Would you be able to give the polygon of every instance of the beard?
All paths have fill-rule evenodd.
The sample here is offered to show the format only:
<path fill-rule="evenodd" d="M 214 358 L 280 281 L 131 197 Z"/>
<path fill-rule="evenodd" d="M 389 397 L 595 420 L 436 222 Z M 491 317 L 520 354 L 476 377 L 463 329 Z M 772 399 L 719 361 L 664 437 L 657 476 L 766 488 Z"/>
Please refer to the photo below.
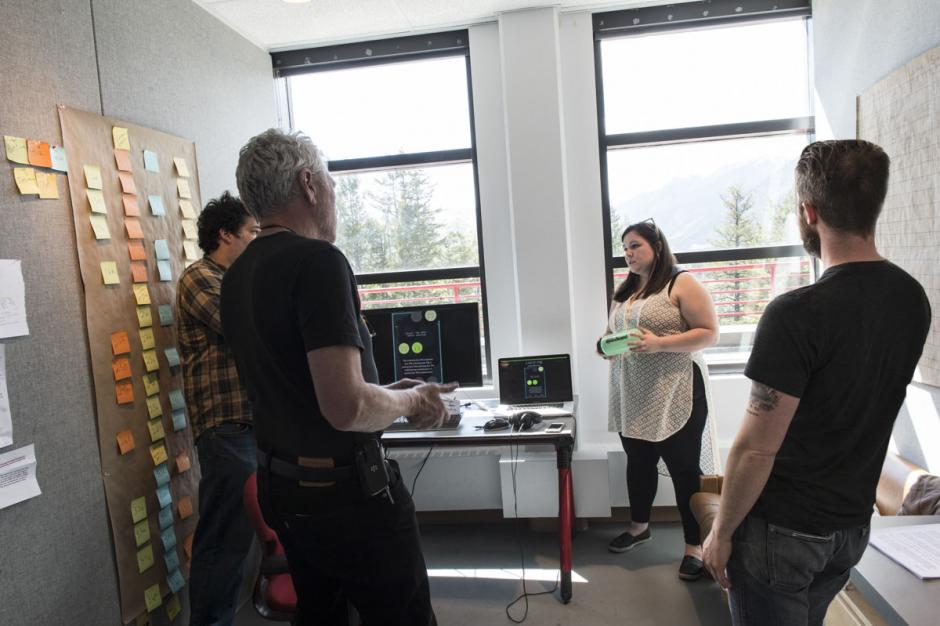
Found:
<path fill-rule="evenodd" d="M 806 221 L 801 213 L 798 218 L 798 222 L 801 240 L 804 248 L 810 255 L 817 258 L 821 258 L 821 243 L 817 227 L 810 226 Z"/>

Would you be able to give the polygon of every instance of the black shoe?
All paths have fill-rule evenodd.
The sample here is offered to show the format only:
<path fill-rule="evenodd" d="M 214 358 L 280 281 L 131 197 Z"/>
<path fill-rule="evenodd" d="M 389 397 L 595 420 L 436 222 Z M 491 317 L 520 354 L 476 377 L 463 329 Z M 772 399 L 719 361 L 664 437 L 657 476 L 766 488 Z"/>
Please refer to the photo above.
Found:
<path fill-rule="evenodd" d="M 650 540 L 651 534 L 649 527 L 641 533 L 635 536 L 626 531 L 618 536 L 609 543 L 608 548 L 610 552 L 620 553 L 628 551 L 637 546 Z"/>
<path fill-rule="evenodd" d="M 697 581 L 705 572 L 703 561 L 696 557 L 689 555 L 685 555 L 682 560 L 678 575 L 681 580 L 688 581 Z"/>

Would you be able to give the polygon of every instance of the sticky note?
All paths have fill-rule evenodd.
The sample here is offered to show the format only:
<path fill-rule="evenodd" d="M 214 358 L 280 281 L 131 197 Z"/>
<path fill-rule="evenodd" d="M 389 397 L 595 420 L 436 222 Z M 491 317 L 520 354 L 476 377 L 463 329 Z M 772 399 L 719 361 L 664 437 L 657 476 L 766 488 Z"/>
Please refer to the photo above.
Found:
<path fill-rule="evenodd" d="M 133 291 L 137 305 L 146 305 L 151 303 L 149 291 L 147 284 L 133 284 Z"/>
<path fill-rule="evenodd" d="M 170 480 L 170 475 L 168 465 L 167 463 L 163 463 L 158 466 L 154 468 L 153 472 L 157 486 L 162 486 L 168 484 Z"/>
<path fill-rule="evenodd" d="M 147 517 L 147 506 L 145 497 L 142 496 L 131 501 L 130 505 L 131 509 L 132 520 L 135 524 L 141 521 Z"/>
<path fill-rule="evenodd" d="M 145 306 L 138 306 L 136 310 L 140 329 L 143 328 L 152 326 L 152 315 L 151 310 L 149 306 L 143 305 Z"/>
<path fill-rule="evenodd" d="M 160 171 L 157 153 L 149 150 L 143 150 L 144 165 L 146 170 L 159 173 Z"/>
<path fill-rule="evenodd" d="M 86 194 L 89 204 L 91 212 L 99 214 L 107 214 L 107 209 L 105 200 L 102 191 L 97 189 L 87 189 Z"/>
<path fill-rule="evenodd" d="M 129 338 L 127 332 L 123 331 L 119 331 L 111 334 L 112 353 L 115 355 L 126 354 L 130 352 Z"/>
<path fill-rule="evenodd" d="M 180 364 L 180 360 L 178 352 L 175 347 L 171 347 L 164 350 L 166 358 L 170 367 L 178 367 Z"/>
<path fill-rule="evenodd" d="M 117 433 L 116 437 L 119 451 L 121 455 L 124 455 L 131 451 L 136 447 L 131 429 L 126 429 Z"/>
<path fill-rule="evenodd" d="M 159 377 L 159 372 L 145 373 L 142 378 L 146 394 L 148 397 L 156 394 L 160 392 Z"/>
<path fill-rule="evenodd" d="M 170 263 L 168 260 L 158 260 L 157 264 L 160 281 L 165 282 L 172 281 L 172 271 Z"/>
<path fill-rule="evenodd" d="M 130 154 L 128 150 L 114 149 L 113 152 L 117 169 L 124 172 L 132 172 L 133 169 L 130 158 Z"/>
<path fill-rule="evenodd" d="M 103 189 L 103 184 L 101 174 L 100 167 L 96 165 L 84 165 L 83 169 L 86 181 L 86 186 L 91 189 L 96 189 L 100 190 Z"/>
<path fill-rule="evenodd" d="M 151 568 L 154 564 L 154 557 L 152 543 L 137 551 L 138 572 L 142 573 Z"/>
<path fill-rule="evenodd" d="M 58 185 L 56 175 L 51 173 L 38 171 L 35 174 L 40 199 L 55 199 L 59 198 Z"/>
<path fill-rule="evenodd" d="M 151 622 L 149 613 L 145 612 L 136 618 L 135 622 L 135 626 L 151 626 Z"/>
<path fill-rule="evenodd" d="M 177 505 L 177 509 L 180 519 L 185 519 L 191 516 L 193 512 L 193 508 L 192 499 L 190 496 L 185 496 L 179 500 Z"/>
<path fill-rule="evenodd" d="M 128 172 L 119 172 L 118 175 L 121 185 L 123 193 L 128 194 L 137 194 L 137 189 L 132 173 Z"/>
<path fill-rule="evenodd" d="M 64 172 L 68 171 L 67 159 L 64 147 L 60 146 L 51 146 L 50 150 L 51 164 L 51 168 L 57 171 Z"/>
<path fill-rule="evenodd" d="M 189 179 L 190 175 L 187 164 L 184 158 L 180 157 L 174 157 L 173 161 L 175 166 L 177 170 L 178 176 Z"/>
<path fill-rule="evenodd" d="M 178 410 L 172 410 L 172 418 L 174 431 L 180 431 L 186 427 L 185 412 L 182 408 Z"/>
<path fill-rule="evenodd" d="M 168 459 L 166 449 L 163 443 L 158 443 L 150 445 L 150 453 L 155 466 L 165 462 Z"/>
<path fill-rule="evenodd" d="M 185 408 L 185 403 L 184 396 L 182 390 L 177 388 L 178 389 L 172 389 L 169 393 L 169 399 L 173 410 L 176 410 Z"/>
<path fill-rule="evenodd" d="M 187 557 L 192 558 L 192 547 L 194 534 L 190 533 L 184 540 L 183 547 L 184 545 L 184 552 L 186 553 Z"/>
<path fill-rule="evenodd" d="M 168 326 L 173 324 L 173 318 L 172 305 L 159 305 L 159 317 L 161 326 Z"/>
<path fill-rule="evenodd" d="M 188 240 L 184 240 L 183 244 L 185 253 L 185 258 L 189 260 L 196 260 L 199 258 L 195 241 Z"/>
<path fill-rule="evenodd" d="M 168 260 L 170 257 L 169 248 L 166 239 L 157 239 L 154 243 L 155 255 L 158 260 Z"/>
<path fill-rule="evenodd" d="M 190 200 L 182 199 L 179 202 L 180 206 L 180 210 L 184 218 L 189 219 L 196 219 L 195 211 L 192 205 Z"/>
<path fill-rule="evenodd" d="M 144 590 L 145 605 L 148 612 L 152 612 L 161 605 L 162 601 L 159 584 L 154 584 Z"/>
<path fill-rule="evenodd" d="M 120 282 L 116 261 L 102 261 L 100 264 L 101 273 L 104 284 L 109 285 L 119 284 Z"/>
<path fill-rule="evenodd" d="M 134 400 L 132 382 L 124 380 L 116 383 L 115 388 L 116 401 L 118 405 L 132 403 Z"/>
<path fill-rule="evenodd" d="M 112 129 L 113 140 L 115 149 L 126 150 L 130 150 L 128 130 L 126 128 L 114 126 Z"/>
<path fill-rule="evenodd" d="M 147 397 L 146 402 L 148 410 L 148 414 L 151 419 L 162 415 L 162 405 L 160 400 L 159 395 L 155 395 Z"/>
<path fill-rule="evenodd" d="M 159 364 L 155 350 L 147 350 L 143 352 L 143 358 L 146 370 L 149 372 L 154 372 L 159 370 Z M 141 307 L 138 307 L 138 311 Z"/>
<path fill-rule="evenodd" d="M 27 140 L 23 138 L 4 135 L 4 138 L 6 154 L 6 158 L 13 162 L 23 164 L 29 164 L 28 153 Z"/>
<path fill-rule="evenodd" d="M 178 616 L 181 611 L 181 604 L 178 596 L 174 594 L 170 599 L 167 604 L 166 609 L 167 616 L 171 623 Z"/>
<path fill-rule="evenodd" d="M 131 262 L 131 272 L 133 283 L 147 283 L 148 279 L 146 264 L 141 262 Z"/>
<path fill-rule="evenodd" d="M 172 504 L 172 499 L 170 490 L 168 485 L 164 485 L 157 488 L 156 492 L 157 498 L 161 508 L 167 507 Z M 172 544 L 175 545 L 175 535 Z"/>
<path fill-rule="evenodd" d="M 90 219 L 95 238 L 99 240 L 111 238 L 106 216 L 97 214 L 91 214 Z"/>
<path fill-rule="evenodd" d="M 51 157 L 49 143 L 38 140 L 27 140 L 27 152 L 29 164 L 39 167 L 51 168 Z"/>
<path fill-rule="evenodd" d="M 178 178 L 177 183 L 178 193 L 180 198 L 189 199 L 192 197 L 189 185 L 187 180 L 183 178 Z"/>
<path fill-rule="evenodd" d="M 162 421 L 159 417 L 155 419 L 148 421 L 148 428 L 151 440 L 151 442 L 156 442 L 165 438 L 165 433 Z M 159 398 L 159 396 L 153 396 L 147 400 L 153 398 Z"/>
<path fill-rule="evenodd" d="M 152 215 L 157 216 L 165 216 L 165 208 L 162 199 L 161 195 L 148 195 L 148 200 Z"/>
<path fill-rule="evenodd" d="M 146 261 L 146 254 L 143 242 L 138 240 L 128 241 L 127 247 L 130 259 L 133 261 Z"/>
<path fill-rule="evenodd" d="M 149 541 L 151 536 L 150 534 L 149 519 L 145 519 L 134 525 L 135 543 L 138 548 Z"/>
<path fill-rule="evenodd" d="M 130 195 L 122 195 L 122 202 L 125 216 L 136 217 L 140 215 L 140 210 L 136 196 Z"/>
<path fill-rule="evenodd" d="M 24 168 L 13 168 L 15 182 L 21 195 L 35 195 L 39 194 L 39 189 L 36 177 L 36 171 L 30 167 Z"/>
<path fill-rule="evenodd" d="M 112 362 L 112 368 L 115 381 L 118 381 L 130 378 L 132 374 L 130 362 L 127 357 L 119 357 Z"/>
<path fill-rule="evenodd" d="M 153 349 L 155 346 L 155 340 L 154 333 L 152 327 L 150 328 L 144 328 L 139 331 L 139 335 L 142 349 L 147 350 Z"/>
<path fill-rule="evenodd" d="M 188 455 L 185 451 L 175 458 L 177 470 L 178 473 L 182 473 L 189 470 L 191 467 L 191 463 Z"/>
<path fill-rule="evenodd" d="M 180 221 L 185 238 L 194 240 L 198 239 L 198 234 L 195 221 L 190 219 L 184 219 Z"/>
<path fill-rule="evenodd" d="M 173 593 L 178 593 L 182 589 L 185 584 L 185 582 L 179 570 L 177 569 L 169 573 L 167 579 L 168 584 Z M 175 538 L 174 540 L 174 546 L 175 544 Z"/>
<path fill-rule="evenodd" d="M 143 239 L 144 236 L 138 219 L 134 218 L 127 218 L 125 221 L 125 228 L 129 239 Z"/>
<path fill-rule="evenodd" d="M 174 520 L 173 515 L 172 506 L 168 506 L 163 508 L 159 511 L 158 518 L 160 529 L 163 530 L 171 526 L 172 526 Z"/>
<path fill-rule="evenodd" d="M 172 571 L 180 567 L 180 562 L 178 554 L 175 547 L 173 549 L 166 552 L 164 556 L 167 572 Z"/>

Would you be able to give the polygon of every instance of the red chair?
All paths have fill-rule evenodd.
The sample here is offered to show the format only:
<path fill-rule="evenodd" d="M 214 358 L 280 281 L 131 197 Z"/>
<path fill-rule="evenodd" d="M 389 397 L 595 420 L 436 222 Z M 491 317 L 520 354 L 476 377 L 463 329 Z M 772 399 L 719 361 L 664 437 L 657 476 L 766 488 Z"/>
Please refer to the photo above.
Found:
<path fill-rule="evenodd" d="M 289 570 L 284 550 L 276 534 L 264 521 L 258 501 L 256 477 L 254 472 L 244 484 L 244 503 L 249 518 L 262 545 L 263 555 L 253 594 L 254 606 L 259 615 L 269 620 L 290 622 L 294 619 L 297 608 L 297 598 Z"/>

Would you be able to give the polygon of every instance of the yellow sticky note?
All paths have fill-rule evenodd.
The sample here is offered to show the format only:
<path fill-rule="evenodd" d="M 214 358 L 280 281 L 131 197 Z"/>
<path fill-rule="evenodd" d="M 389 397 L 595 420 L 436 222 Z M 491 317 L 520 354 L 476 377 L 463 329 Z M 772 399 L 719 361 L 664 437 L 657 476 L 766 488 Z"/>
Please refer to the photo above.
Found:
<path fill-rule="evenodd" d="M 144 590 L 144 594 L 145 604 L 148 612 L 151 612 L 161 605 L 162 599 L 159 584 L 154 584 Z"/>
<path fill-rule="evenodd" d="M 102 191 L 97 189 L 87 189 L 86 194 L 91 212 L 101 214 L 107 214 L 106 203 Z"/>
<path fill-rule="evenodd" d="M 120 150 L 130 150 L 128 130 L 125 128 L 115 126 L 112 129 L 114 148 Z"/>
<path fill-rule="evenodd" d="M 33 195 L 41 193 L 36 178 L 36 171 L 32 168 L 27 167 L 25 168 L 14 168 L 14 179 L 21 195 Z"/>
<path fill-rule="evenodd" d="M 137 305 L 147 305 L 151 303 L 149 291 L 147 284 L 133 284 L 133 291 Z"/>
<path fill-rule="evenodd" d="M 179 598 L 177 595 L 173 595 L 170 599 L 167 604 L 166 610 L 168 618 L 171 622 L 178 616 L 181 611 L 181 606 Z"/>
<path fill-rule="evenodd" d="M 173 161 L 175 165 L 179 176 L 185 178 L 189 178 L 190 175 L 187 164 L 184 158 L 178 157 L 174 157 Z"/>
<path fill-rule="evenodd" d="M 155 395 L 153 396 L 147 397 L 146 402 L 148 410 L 148 414 L 151 419 L 155 418 L 162 415 L 162 407 L 159 395 Z"/>
<path fill-rule="evenodd" d="M 140 328 L 143 328 L 152 326 L 152 315 L 150 307 L 146 305 L 142 306 L 137 306 L 137 315 Z"/>
<path fill-rule="evenodd" d="M 167 461 L 167 454 L 166 449 L 163 443 L 158 443 L 150 446 L 150 454 L 151 454 L 154 466 L 156 466 Z"/>
<path fill-rule="evenodd" d="M 198 254 L 195 241 L 190 240 L 184 240 L 183 244 L 185 253 L 186 260 L 198 260 Z"/>
<path fill-rule="evenodd" d="M 143 352 L 143 358 L 147 372 L 159 371 L 159 364 L 155 350 L 147 350 Z"/>
<path fill-rule="evenodd" d="M 196 219 L 195 211 L 190 201 L 191 200 L 180 199 L 180 209 L 182 214 L 184 218 L 189 219 Z"/>
<path fill-rule="evenodd" d="M 146 373 L 143 377 L 143 381 L 146 395 L 151 396 L 159 393 L 160 388 L 159 381 L 159 373 Z"/>
<path fill-rule="evenodd" d="M 108 285 L 119 284 L 120 282 L 116 262 L 112 261 L 102 261 L 100 264 L 104 284 Z"/>
<path fill-rule="evenodd" d="M 29 164 L 28 155 L 27 140 L 24 138 L 4 135 L 4 139 L 7 159 L 13 162 L 23 164 Z"/>
<path fill-rule="evenodd" d="M 181 224 L 185 239 L 194 240 L 198 239 L 198 235 L 196 225 L 194 220 L 188 219 L 182 219 Z"/>
<path fill-rule="evenodd" d="M 98 214 L 93 214 L 89 217 L 91 218 L 91 223 L 96 239 L 100 240 L 103 239 L 110 239 L 111 237 L 106 216 Z"/>
<path fill-rule="evenodd" d="M 164 439 L 165 435 L 164 427 L 161 419 L 159 418 L 148 421 L 148 428 L 150 436 L 152 442 L 156 442 L 162 439 Z M 158 398 L 158 396 L 153 396 L 153 398 Z"/>
<path fill-rule="evenodd" d="M 132 521 L 136 524 L 147 517 L 147 506 L 145 497 L 142 496 L 131 501 L 131 509 Z"/>
<path fill-rule="evenodd" d="M 154 564 L 154 556 L 152 547 L 152 543 L 148 545 L 138 551 L 137 554 L 138 570 L 140 574 L 150 569 Z M 152 610 L 148 605 L 148 610 Z"/>
<path fill-rule="evenodd" d="M 135 626 L 151 626 L 151 621 L 149 613 L 145 612 L 138 616 L 135 622 Z"/>
<path fill-rule="evenodd" d="M 187 180 L 180 177 L 177 181 L 178 195 L 179 193 L 180 198 L 189 199 L 192 197 L 189 185 Z"/>
<path fill-rule="evenodd" d="M 149 520 L 145 519 L 134 525 L 135 543 L 138 548 L 150 540 L 150 533 Z"/>
<path fill-rule="evenodd" d="M 59 198 L 59 195 L 56 176 L 54 174 L 45 172 L 37 171 L 35 175 L 38 189 L 39 197 L 42 199 L 55 199 Z"/>
<path fill-rule="evenodd" d="M 96 165 L 84 165 L 83 170 L 85 175 L 87 187 L 93 189 L 103 189 L 103 184 L 101 174 L 100 167 Z"/>
<path fill-rule="evenodd" d="M 155 348 L 155 340 L 154 333 L 152 328 L 144 328 L 139 332 L 142 349 L 147 350 Z"/>

